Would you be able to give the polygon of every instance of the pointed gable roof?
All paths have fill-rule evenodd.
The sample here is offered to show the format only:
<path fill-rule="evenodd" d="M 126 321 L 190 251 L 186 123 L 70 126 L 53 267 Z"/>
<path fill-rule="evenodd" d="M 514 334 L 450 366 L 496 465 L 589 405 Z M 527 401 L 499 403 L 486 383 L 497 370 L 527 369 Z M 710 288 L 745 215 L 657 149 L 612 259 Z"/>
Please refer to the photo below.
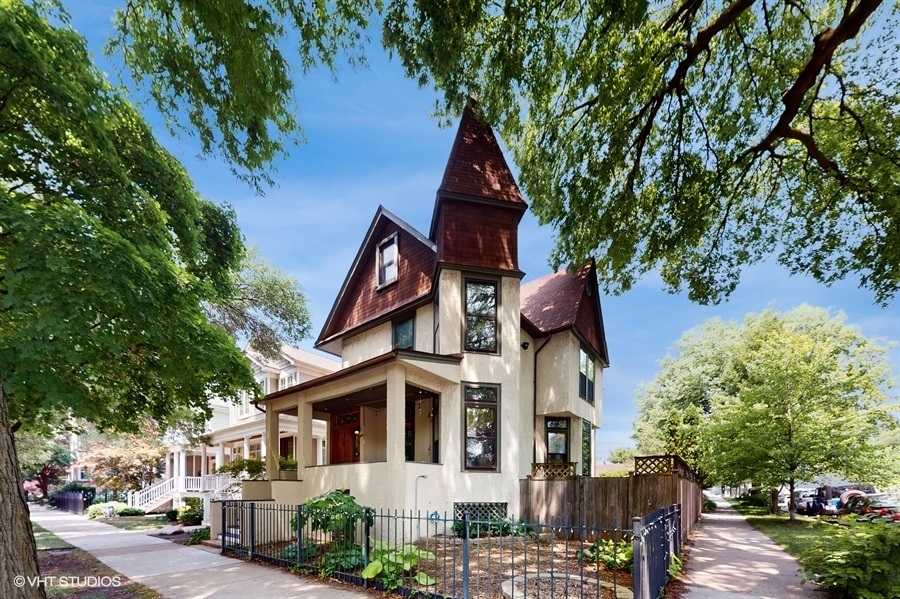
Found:
<path fill-rule="evenodd" d="M 348 332 L 388 317 L 399 309 L 407 307 L 428 296 L 431 292 L 436 245 L 407 223 L 384 208 L 379 206 L 341 288 L 315 345 L 319 349 L 333 353 L 339 353 L 339 338 Z M 376 256 L 378 243 L 395 232 L 398 237 L 398 276 L 396 282 L 379 289 L 376 284 Z"/>
<path fill-rule="evenodd" d="M 522 285 L 520 292 L 521 315 L 526 328 L 541 335 L 549 335 L 572 328 L 594 351 L 605 364 L 609 363 L 596 274 L 596 267 L 593 260 L 589 260 L 577 272 L 571 273 L 565 270 L 558 271 Z"/>
<path fill-rule="evenodd" d="M 476 114 L 474 100 L 470 100 L 463 112 L 452 149 L 446 166 L 442 182 L 438 190 L 438 195 L 464 196 L 526 205 L 524 200 L 490 126 L 480 120 Z"/>

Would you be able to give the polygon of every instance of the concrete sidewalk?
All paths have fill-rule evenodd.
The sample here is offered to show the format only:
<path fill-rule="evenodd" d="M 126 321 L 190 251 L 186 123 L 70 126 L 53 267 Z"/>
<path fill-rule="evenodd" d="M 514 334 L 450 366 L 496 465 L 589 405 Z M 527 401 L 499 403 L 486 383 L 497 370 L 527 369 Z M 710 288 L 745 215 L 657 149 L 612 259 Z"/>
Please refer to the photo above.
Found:
<path fill-rule="evenodd" d="M 823 599 L 824 595 L 816 590 L 813 583 L 803 584 L 797 560 L 771 541 L 767 536 L 750 526 L 744 517 L 718 496 L 714 496 L 717 506 L 716 512 L 703 514 L 686 566 L 685 582 L 688 590 L 683 599 Z"/>
<path fill-rule="evenodd" d="M 217 550 L 202 546 L 185 546 L 139 532 L 129 532 L 67 512 L 52 510 L 31 504 L 31 520 L 69 543 L 87 551 L 111 568 L 132 580 L 151 588 L 168 598 L 179 599 L 225 598 L 234 599 L 276 599 L 280 598 L 323 599 L 339 599 L 372 598 L 371 594 L 351 586 L 341 588 L 329 583 L 300 578 L 286 571 L 221 556 Z"/>

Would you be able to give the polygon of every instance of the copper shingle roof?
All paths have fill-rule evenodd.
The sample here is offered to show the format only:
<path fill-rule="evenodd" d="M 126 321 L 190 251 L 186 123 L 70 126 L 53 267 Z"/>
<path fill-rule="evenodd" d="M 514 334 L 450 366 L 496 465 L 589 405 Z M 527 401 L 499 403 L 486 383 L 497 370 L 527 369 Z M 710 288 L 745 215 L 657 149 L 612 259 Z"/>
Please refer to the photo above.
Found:
<path fill-rule="evenodd" d="M 473 107 L 474 101 L 470 101 L 464 109 L 455 139 L 438 193 L 440 195 L 458 195 L 525 204 L 524 200 L 494 135 L 490 127 L 479 120 Z"/>

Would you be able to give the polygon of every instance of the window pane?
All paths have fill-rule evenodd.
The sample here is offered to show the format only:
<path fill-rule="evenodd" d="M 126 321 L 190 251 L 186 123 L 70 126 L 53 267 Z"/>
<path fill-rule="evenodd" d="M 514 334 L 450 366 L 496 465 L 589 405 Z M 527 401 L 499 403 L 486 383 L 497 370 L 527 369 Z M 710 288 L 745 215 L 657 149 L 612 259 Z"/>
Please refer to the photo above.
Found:
<path fill-rule="evenodd" d="M 413 333 L 414 331 L 412 318 L 394 325 L 394 349 L 409 349 L 413 347 Z"/>
<path fill-rule="evenodd" d="M 496 286 L 492 283 L 471 282 L 467 284 L 467 314 L 491 317 L 495 317 L 496 313 Z"/>
<path fill-rule="evenodd" d="M 496 351 L 496 323 L 492 320 L 488 320 L 470 316 L 467 321 L 466 349 L 475 350 L 492 351 Z"/>
<path fill-rule="evenodd" d="M 568 427 L 568 423 L 569 423 L 568 419 L 547 419 L 546 422 L 546 426 L 548 429 L 555 428 L 559 429 L 560 428 L 564 429 Z"/>
<path fill-rule="evenodd" d="M 495 429 L 495 408 L 466 407 L 466 433 L 468 438 L 492 438 L 496 436 Z"/>
<path fill-rule="evenodd" d="M 465 463 L 467 468 L 478 468 L 491 469 L 496 468 L 496 462 L 495 441 L 492 439 L 467 439 Z"/>
<path fill-rule="evenodd" d="M 465 387 L 465 398 L 467 402 L 492 402 L 496 403 L 497 397 L 497 388 L 493 387 Z"/>
<path fill-rule="evenodd" d="M 548 432 L 547 436 L 548 446 L 548 452 L 551 454 L 559 454 L 563 455 L 567 454 L 567 433 L 559 432 Z"/>
<path fill-rule="evenodd" d="M 378 284 L 383 285 L 397 279 L 397 249 L 396 240 L 393 239 L 379 246 Z"/>

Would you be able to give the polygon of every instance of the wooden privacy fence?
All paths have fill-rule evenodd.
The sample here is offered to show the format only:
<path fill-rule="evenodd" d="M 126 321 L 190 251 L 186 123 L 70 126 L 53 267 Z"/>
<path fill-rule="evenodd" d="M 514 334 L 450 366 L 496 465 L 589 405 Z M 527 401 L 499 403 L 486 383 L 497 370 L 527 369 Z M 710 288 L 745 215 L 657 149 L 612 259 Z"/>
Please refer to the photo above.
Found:
<path fill-rule="evenodd" d="M 625 477 L 609 478 L 586 477 L 546 478 L 530 477 L 520 481 L 520 495 L 521 517 L 525 522 L 551 522 L 567 526 L 601 526 L 613 529 L 631 529 L 632 519 L 675 504 L 681 504 L 681 534 L 684 541 L 700 518 L 702 491 L 692 471 L 679 456 L 670 455 L 636 457 L 634 471 Z"/>

